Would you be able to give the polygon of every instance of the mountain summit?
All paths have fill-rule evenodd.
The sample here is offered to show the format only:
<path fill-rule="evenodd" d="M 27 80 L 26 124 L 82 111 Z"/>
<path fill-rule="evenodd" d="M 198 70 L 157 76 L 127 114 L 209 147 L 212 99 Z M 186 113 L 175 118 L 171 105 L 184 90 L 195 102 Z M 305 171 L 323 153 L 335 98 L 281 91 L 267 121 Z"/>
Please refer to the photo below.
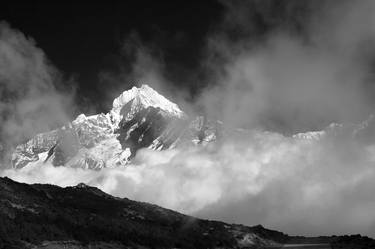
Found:
<path fill-rule="evenodd" d="M 144 84 L 140 88 L 134 87 L 128 91 L 124 91 L 121 95 L 114 99 L 113 103 L 113 107 L 110 113 L 114 120 L 119 122 L 123 117 L 123 115 L 127 115 L 124 118 L 128 120 L 130 119 L 138 112 L 142 109 L 146 109 L 149 107 L 159 108 L 165 112 L 165 113 L 175 117 L 181 118 L 185 115 L 178 105 L 170 101 L 150 87 Z"/>

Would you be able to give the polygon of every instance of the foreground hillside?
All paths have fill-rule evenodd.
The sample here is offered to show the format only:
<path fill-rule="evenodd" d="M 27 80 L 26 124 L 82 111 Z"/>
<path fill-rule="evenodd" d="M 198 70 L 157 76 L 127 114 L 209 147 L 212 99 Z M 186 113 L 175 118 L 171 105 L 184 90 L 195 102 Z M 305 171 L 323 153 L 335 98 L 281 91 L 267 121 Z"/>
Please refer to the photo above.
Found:
<path fill-rule="evenodd" d="M 328 237 L 314 238 L 292 237 L 279 232 L 266 229 L 261 226 L 249 227 L 199 219 L 153 205 L 114 197 L 107 194 L 96 188 L 81 184 L 74 187 L 63 188 L 51 185 L 35 184 L 31 185 L 19 183 L 7 178 L 0 178 L 0 248 L 95 248 L 280 248 L 285 243 L 298 243 L 302 244 L 311 243 L 327 243 L 334 242 L 335 248 L 374 248 L 374 241 L 370 239 L 356 236 L 352 237 Z M 373 247 L 345 247 L 346 243 L 350 245 L 363 243 Z"/>
<path fill-rule="evenodd" d="M 42 185 L 38 184 L 30 185 L 18 183 L 6 178 L 0 178 L 0 248 L 81 248 L 86 245 L 97 246 L 92 248 L 137 248 L 141 246 L 148 248 L 229 248 L 276 245 L 289 237 L 281 233 L 269 231 L 259 227 L 252 228 L 238 225 L 229 225 L 221 222 L 201 220 L 153 205 L 129 200 L 116 198 L 106 194 L 98 189 L 83 184 L 73 187 L 62 188 L 51 185 Z M 68 247 L 57 247 L 59 245 Z"/>

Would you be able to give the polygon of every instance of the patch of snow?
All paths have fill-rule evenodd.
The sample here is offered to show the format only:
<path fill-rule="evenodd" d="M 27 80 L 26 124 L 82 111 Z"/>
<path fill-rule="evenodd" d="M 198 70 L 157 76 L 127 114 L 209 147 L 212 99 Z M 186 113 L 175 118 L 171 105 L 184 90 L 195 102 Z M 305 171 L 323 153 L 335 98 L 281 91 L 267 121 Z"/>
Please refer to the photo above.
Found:
<path fill-rule="evenodd" d="M 125 140 L 128 140 L 130 136 L 130 135 L 133 131 L 135 129 L 138 127 L 138 123 L 136 123 L 130 127 L 126 133 L 126 137 Z"/>
<path fill-rule="evenodd" d="M 325 131 L 311 131 L 303 133 L 298 133 L 294 135 L 293 134 L 293 138 L 299 139 L 312 140 L 318 140 L 323 137 L 326 133 Z"/>
<path fill-rule="evenodd" d="M 25 206 L 20 204 L 14 203 L 10 201 L 8 201 L 8 202 L 12 208 L 18 209 L 24 211 L 28 211 L 36 214 L 39 212 L 33 208 Z"/>

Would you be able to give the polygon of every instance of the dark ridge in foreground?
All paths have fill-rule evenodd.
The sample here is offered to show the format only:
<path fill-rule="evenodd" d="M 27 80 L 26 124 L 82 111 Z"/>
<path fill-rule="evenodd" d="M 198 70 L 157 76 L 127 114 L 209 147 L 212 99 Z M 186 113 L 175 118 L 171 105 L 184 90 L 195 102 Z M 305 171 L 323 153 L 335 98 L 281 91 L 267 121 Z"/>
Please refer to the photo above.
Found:
<path fill-rule="evenodd" d="M 292 242 L 305 244 L 314 238 L 292 237 L 277 231 L 268 230 L 261 226 L 250 227 L 200 219 L 185 215 L 150 204 L 133 201 L 125 198 L 116 198 L 109 195 L 96 188 L 81 184 L 74 187 L 61 188 L 53 185 L 37 184 L 30 185 L 16 182 L 6 177 L 0 179 L 0 249 L 25 248 L 72 248 L 214 248 L 281 248 L 283 244 Z M 319 243 L 331 243 L 333 248 L 374 248 L 374 240 L 358 236 L 352 237 L 344 236 L 342 237 L 320 237 Z M 346 243 L 350 245 L 363 243 L 371 247 L 345 247 Z"/>

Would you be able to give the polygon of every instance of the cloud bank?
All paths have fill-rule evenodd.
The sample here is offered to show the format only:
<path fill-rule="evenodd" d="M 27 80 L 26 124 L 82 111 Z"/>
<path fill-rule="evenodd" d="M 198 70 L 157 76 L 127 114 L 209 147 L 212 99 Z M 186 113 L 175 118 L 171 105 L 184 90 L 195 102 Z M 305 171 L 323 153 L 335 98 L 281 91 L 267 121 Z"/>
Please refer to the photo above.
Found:
<path fill-rule="evenodd" d="M 150 202 L 182 212 L 202 217 L 255 225 L 259 223 L 277 229 L 294 234 L 320 235 L 327 234 L 361 233 L 374 236 L 375 218 L 375 200 L 372 194 L 375 180 L 375 144 L 364 141 L 367 137 L 364 133 L 375 129 L 373 121 L 369 126 L 358 131 L 352 127 L 329 127 L 319 139 L 309 139 L 298 137 L 289 137 L 276 133 L 255 131 L 246 133 L 241 132 L 223 143 L 157 152 L 145 149 L 138 152 L 132 164 L 124 167 L 95 171 L 63 167 L 56 167 L 46 164 L 35 164 L 19 170 L 7 170 L 2 173 L 18 181 L 32 183 L 49 183 L 64 186 L 75 185 L 82 182 L 95 186 L 112 195 Z"/>
<path fill-rule="evenodd" d="M 314 6 L 307 13 L 299 31 L 289 30 L 293 23 L 284 26 L 284 19 L 277 21 L 277 10 L 272 12 L 272 0 L 252 5 L 255 1 L 244 2 L 239 4 L 231 5 L 222 29 L 209 38 L 206 66 L 211 69 L 211 80 L 215 83 L 202 93 L 201 102 L 206 109 L 206 113 L 234 127 L 257 127 L 292 133 L 314 129 L 321 129 L 333 122 L 350 122 L 364 120 L 374 109 L 373 66 L 375 33 L 373 29 L 375 5 L 372 1 L 320 1 L 319 8 L 315 6 L 314 1 L 284 1 L 285 9 L 297 10 L 284 16 L 287 21 L 289 16 L 297 16 L 301 14 L 300 5 Z M 266 8 L 271 11 L 263 17 L 265 22 L 276 26 L 260 37 L 254 36 L 250 15 L 252 8 L 260 12 Z M 233 38 L 233 31 L 240 37 Z M 276 14 L 276 21 L 271 17 Z"/>

